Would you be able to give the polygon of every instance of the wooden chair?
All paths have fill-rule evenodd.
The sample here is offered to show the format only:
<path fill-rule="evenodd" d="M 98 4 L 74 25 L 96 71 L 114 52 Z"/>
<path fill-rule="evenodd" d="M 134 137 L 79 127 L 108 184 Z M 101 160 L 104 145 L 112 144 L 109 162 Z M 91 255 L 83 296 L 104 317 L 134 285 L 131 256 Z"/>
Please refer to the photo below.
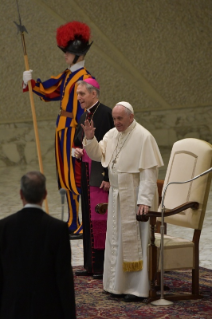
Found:
<path fill-rule="evenodd" d="M 164 271 L 187 269 L 192 269 L 192 290 L 190 294 L 171 295 L 165 294 L 165 299 L 170 300 L 197 299 L 201 297 L 199 293 L 199 241 L 205 215 L 206 208 L 210 187 L 212 172 L 191 182 L 184 184 L 170 185 L 167 189 L 164 202 L 165 209 L 165 223 L 185 227 L 185 233 L 187 228 L 193 229 L 193 237 L 190 241 L 186 239 L 174 237 L 164 234 Z M 181 182 L 189 180 L 207 170 L 212 166 L 212 145 L 204 141 L 196 139 L 190 138 L 176 142 L 173 146 L 167 170 L 163 188 L 170 182 Z M 155 287 L 155 282 L 159 271 L 160 273 L 160 249 L 161 235 L 155 232 L 157 222 L 160 222 L 161 210 L 161 206 L 159 206 L 158 212 L 150 212 L 146 215 L 142 216 L 137 216 L 138 221 L 145 221 L 150 217 L 151 237 L 151 242 L 149 248 L 149 269 L 150 285 L 149 300 L 153 300 L 158 298 Z"/>

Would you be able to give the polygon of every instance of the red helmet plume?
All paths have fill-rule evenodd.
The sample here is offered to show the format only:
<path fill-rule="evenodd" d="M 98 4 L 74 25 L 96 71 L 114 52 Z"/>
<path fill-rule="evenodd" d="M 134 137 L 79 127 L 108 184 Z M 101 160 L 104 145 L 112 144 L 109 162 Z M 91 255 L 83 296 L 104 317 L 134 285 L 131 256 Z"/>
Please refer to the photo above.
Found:
<path fill-rule="evenodd" d="M 58 46 L 64 48 L 66 48 L 70 41 L 79 40 L 84 41 L 82 42 L 88 43 L 88 42 L 90 38 L 90 28 L 84 23 L 82 23 L 77 21 L 73 21 L 61 26 L 57 29 L 57 33 L 56 37 Z"/>

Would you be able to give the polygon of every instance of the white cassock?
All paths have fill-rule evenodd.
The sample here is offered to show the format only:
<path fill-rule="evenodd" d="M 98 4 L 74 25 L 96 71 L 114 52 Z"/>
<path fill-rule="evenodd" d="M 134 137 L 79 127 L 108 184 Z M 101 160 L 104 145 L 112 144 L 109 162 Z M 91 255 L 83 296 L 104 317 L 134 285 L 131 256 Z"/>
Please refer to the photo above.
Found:
<path fill-rule="evenodd" d="M 104 264 L 103 285 L 104 290 L 114 294 L 132 294 L 141 297 L 147 297 L 149 293 L 148 264 L 147 251 L 149 240 L 149 222 L 136 222 L 137 205 L 142 204 L 150 206 L 152 210 L 156 210 L 158 206 L 157 189 L 156 185 L 157 177 L 157 168 L 163 165 L 163 162 L 158 147 L 152 135 L 135 121 L 123 132 L 118 132 L 115 127 L 105 135 L 102 141 L 98 143 L 95 138 L 88 141 L 84 139 L 83 144 L 90 158 L 97 161 L 101 161 L 102 165 L 109 168 L 109 177 L 110 185 L 108 211 L 107 229 Z"/>

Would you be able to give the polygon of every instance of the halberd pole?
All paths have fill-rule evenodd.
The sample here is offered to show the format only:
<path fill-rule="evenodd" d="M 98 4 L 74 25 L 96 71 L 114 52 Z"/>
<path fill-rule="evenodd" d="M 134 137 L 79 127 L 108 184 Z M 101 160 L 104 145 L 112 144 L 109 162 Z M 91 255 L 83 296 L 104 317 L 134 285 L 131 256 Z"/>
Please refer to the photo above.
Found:
<path fill-rule="evenodd" d="M 33 122 L 34 130 L 35 134 L 35 138 L 37 150 L 38 159 L 40 171 L 42 173 L 44 173 L 40 146 L 39 136 L 38 132 L 36 115 L 32 88 L 31 81 L 29 81 L 28 84 L 29 94 L 31 107 Z M 19 22 L 20 24 L 15 23 L 18 29 L 18 33 L 19 31 L 21 34 L 21 39 L 23 48 L 25 67 L 26 71 L 29 70 L 29 65 L 28 58 L 27 54 L 25 41 L 24 32 L 26 32 L 28 33 L 25 27 L 25 26 L 22 25 L 21 20 L 18 4 L 18 0 L 16 0 L 18 13 L 19 17 Z M 49 214 L 49 212 L 47 198 L 45 200 L 45 209 L 48 214 Z"/>

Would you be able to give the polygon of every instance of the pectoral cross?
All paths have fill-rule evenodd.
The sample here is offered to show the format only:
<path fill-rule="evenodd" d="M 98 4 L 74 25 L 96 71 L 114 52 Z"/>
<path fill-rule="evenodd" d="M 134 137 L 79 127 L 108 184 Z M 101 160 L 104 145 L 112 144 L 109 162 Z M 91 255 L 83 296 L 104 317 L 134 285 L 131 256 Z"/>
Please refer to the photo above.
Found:
<path fill-rule="evenodd" d="M 112 163 L 112 168 L 113 168 L 116 162 L 116 159 L 115 159 L 112 161 L 113 165 Z"/>

